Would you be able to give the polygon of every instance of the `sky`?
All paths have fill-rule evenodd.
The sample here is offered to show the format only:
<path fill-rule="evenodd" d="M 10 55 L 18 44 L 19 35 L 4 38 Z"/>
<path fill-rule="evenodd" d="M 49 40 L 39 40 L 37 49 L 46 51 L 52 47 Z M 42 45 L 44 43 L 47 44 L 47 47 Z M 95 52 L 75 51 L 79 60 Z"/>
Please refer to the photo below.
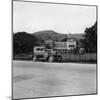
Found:
<path fill-rule="evenodd" d="M 52 30 L 56 32 L 65 34 L 72 33 L 72 34 L 77 33 L 84 33 L 84 32 L 87 27 L 91 27 L 96 21 L 96 7 L 94 6 L 71 5 L 55 4 L 44 3 L 28 2 L 23 2 L 13 1 L 13 31 L 14 33 L 24 31 L 29 33 L 33 33 L 39 31 L 48 30 Z"/>

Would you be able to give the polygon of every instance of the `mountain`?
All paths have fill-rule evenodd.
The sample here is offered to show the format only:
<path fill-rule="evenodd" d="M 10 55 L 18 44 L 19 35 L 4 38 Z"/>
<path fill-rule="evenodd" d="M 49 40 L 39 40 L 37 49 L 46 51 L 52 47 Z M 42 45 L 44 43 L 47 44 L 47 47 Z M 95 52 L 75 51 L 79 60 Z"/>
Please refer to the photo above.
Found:
<path fill-rule="evenodd" d="M 54 41 L 60 41 L 65 40 L 69 38 L 73 38 L 77 40 L 83 39 L 84 38 L 83 35 L 85 34 L 74 33 L 76 34 L 64 34 L 58 33 L 54 31 L 50 30 L 44 30 L 46 31 L 41 31 L 33 33 L 34 36 L 39 39 L 44 41 L 50 39 Z"/>
<path fill-rule="evenodd" d="M 67 38 L 67 34 L 61 34 L 51 30 L 44 30 L 46 31 L 41 31 L 33 33 L 33 35 L 37 38 L 41 40 L 45 40 L 43 41 L 50 39 L 54 41 L 60 41 L 65 38 Z"/>
<path fill-rule="evenodd" d="M 73 34 L 67 34 L 68 38 L 73 38 L 77 40 L 84 39 L 84 36 L 83 35 L 85 34 L 81 33 L 77 33 Z"/>

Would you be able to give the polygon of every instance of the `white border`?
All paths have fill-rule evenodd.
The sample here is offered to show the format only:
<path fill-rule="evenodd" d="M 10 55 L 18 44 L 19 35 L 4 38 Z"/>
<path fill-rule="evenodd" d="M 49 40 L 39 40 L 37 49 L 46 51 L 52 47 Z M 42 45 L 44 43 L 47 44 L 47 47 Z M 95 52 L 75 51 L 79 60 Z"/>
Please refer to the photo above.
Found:
<path fill-rule="evenodd" d="M 0 99 L 3 100 L 9 100 L 9 97 L 11 97 L 11 40 L 12 42 L 11 37 L 11 0 L 0 0 Z M 93 95 L 79 96 L 63 97 L 47 98 L 40 98 L 40 99 L 41 100 L 67 100 L 65 99 L 70 100 L 90 100 L 88 99 L 93 100 L 98 100 L 100 99 L 100 95 L 99 90 L 98 88 L 98 95 Z M 81 4 L 94 5 L 98 5 L 99 7 L 100 3 L 99 0 L 30 0 L 31 1 L 38 1 L 51 2 L 64 3 Z M 98 42 L 100 38 L 99 34 L 100 32 L 100 31 L 98 28 Z M 99 71 L 99 64 L 98 66 L 98 76 L 99 76 L 100 76 Z M 99 22 L 100 18 L 99 19 L 100 16 L 98 12 L 98 20 Z M 100 84 L 100 80 L 99 77 L 98 78 L 98 84 Z M 98 63 L 100 63 L 99 58 L 98 56 Z M 98 51 L 98 55 L 100 55 L 99 49 Z M 100 11 L 100 9 L 98 6 L 98 10 Z M 98 48 L 100 48 L 100 45 L 98 45 Z M 30 100 L 34 100 L 36 99 L 29 99 Z M 37 99 L 35 100 L 39 100 L 39 99 Z M 28 0 L 26 0 L 28 1 L 30 1 Z"/>

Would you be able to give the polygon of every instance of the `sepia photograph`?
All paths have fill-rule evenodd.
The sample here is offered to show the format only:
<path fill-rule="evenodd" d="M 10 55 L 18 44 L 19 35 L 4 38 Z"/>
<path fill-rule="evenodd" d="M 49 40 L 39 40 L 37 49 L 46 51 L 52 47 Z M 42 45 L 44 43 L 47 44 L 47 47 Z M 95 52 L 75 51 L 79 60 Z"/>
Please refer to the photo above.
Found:
<path fill-rule="evenodd" d="M 96 5 L 73 4 L 62 3 L 46 2 L 17 0 L 13 0 L 12 3 L 12 52 L 12 90 L 12 99 L 33 99 L 37 98 L 60 97 L 75 96 L 92 95 L 96 95 L 98 91 L 97 84 L 97 33 L 97 12 L 98 6 Z"/>

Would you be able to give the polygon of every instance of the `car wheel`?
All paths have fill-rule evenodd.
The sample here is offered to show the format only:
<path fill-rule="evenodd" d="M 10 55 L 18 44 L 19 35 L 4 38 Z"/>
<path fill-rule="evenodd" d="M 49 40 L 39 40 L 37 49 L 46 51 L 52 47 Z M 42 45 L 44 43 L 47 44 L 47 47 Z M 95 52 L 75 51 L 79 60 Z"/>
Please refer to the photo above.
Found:
<path fill-rule="evenodd" d="M 47 51 L 44 55 L 44 58 L 47 59 L 48 55 Z"/>
<path fill-rule="evenodd" d="M 33 59 L 34 62 L 36 62 L 36 56 L 34 56 Z"/>
<path fill-rule="evenodd" d="M 49 58 L 49 62 L 53 62 L 54 61 L 54 57 L 52 56 L 50 57 Z"/>
<path fill-rule="evenodd" d="M 62 59 L 60 57 L 59 62 L 62 62 Z"/>

